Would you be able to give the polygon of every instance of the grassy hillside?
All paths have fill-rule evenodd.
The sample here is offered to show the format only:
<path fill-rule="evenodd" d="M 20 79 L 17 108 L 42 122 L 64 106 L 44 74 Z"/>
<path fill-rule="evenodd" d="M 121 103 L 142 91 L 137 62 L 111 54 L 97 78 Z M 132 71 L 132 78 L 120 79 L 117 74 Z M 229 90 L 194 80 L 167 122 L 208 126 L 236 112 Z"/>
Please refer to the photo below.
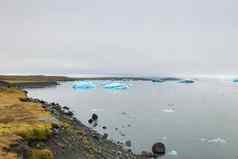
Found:
<path fill-rule="evenodd" d="M 0 84 L 1 82 L 3 86 L 3 81 L 5 85 L 5 86 L 12 87 L 42 87 L 54 85 L 57 85 L 57 81 L 70 81 L 75 79 L 63 76 L 45 76 L 41 75 L 33 76 L 14 76 L 0 75 Z"/>
<path fill-rule="evenodd" d="M 44 110 L 39 104 L 28 102 L 24 102 L 25 97 L 26 99 L 26 94 L 22 91 L 14 89 L 0 89 L 0 134 L 0 158 L 9 159 L 17 159 L 17 153 L 11 152 L 9 148 L 13 145 L 15 145 L 23 139 L 28 140 L 39 140 L 46 139 L 51 133 L 52 124 L 54 120 L 50 113 Z"/>

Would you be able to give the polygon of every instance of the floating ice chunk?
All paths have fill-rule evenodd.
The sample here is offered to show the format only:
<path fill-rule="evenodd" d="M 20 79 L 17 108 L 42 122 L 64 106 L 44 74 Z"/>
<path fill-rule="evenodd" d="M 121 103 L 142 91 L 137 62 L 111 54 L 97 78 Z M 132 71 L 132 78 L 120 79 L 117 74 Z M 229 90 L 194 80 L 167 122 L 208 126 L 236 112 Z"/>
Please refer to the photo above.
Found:
<path fill-rule="evenodd" d="M 214 138 L 216 139 L 211 139 L 206 142 L 211 143 L 219 143 L 224 144 L 228 142 L 224 139 L 220 138 Z"/>
<path fill-rule="evenodd" d="M 200 141 L 205 142 L 207 142 L 209 140 L 205 138 L 200 138 Z"/>
<path fill-rule="evenodd" d="M 175 112 L 175 109 L 173 108 L 169 108 L 167 109 L 163 109 L 160 111 L 167 113 L 171 113 Z"/>
<path fill-rule="evenodd" d="M 236 79 L 232 81 L 235 83 L 238 83 L 238 79 Z"/>
<path fill-rule="evenodd" d="M 163 136 L 165 137 L 162 137 L 162 140 L 167 140 L 167 136 Z"/>
<path fill-rule="evenodd" d="M 173 150 L 169 152 L 168 155 L 177 156 L 178 155 L 177 151 Z"/>
<path fill-rule="evenodd" d="M 104 86 L 105 89 L 118 90 L 122 90 L 130 88 L 129 87 L 126 83 L 122 83 L 112 82 L 114 83 L 106 84 Z"/>
<path fill-rule="evenodd" d="M 195 82 L 196 81 L 190 80 L 182 80 L 178 82 L 180 83 L 187 84 L 191 84 Z"/>
<path fill-rule="evenodd" d="M 73 88 L 77 90 L 87 90 L 96 88 L 96 86 L 93 82 L 87 81 L 79 81 L 81 82 L 76 82 L 73 84 Z"/>
<path fill-rule="evenodd" d="M 90 111 L 95 112 L 101 112 L 105 110 L 103 109 L 99 109 L 101 108 L 97 109 L 93 109 Z"/>

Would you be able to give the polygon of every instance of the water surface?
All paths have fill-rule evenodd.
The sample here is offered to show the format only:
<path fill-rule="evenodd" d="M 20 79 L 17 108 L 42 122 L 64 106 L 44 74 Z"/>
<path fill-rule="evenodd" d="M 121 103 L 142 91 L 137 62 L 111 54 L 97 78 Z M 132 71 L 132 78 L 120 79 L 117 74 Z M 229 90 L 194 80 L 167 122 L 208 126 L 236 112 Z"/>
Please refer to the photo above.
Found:
<path fill-rule="evenodd" d="M 76 115 L 76 117 L 86 124 L 92 113 L 95 112 L 99 115 L 99 124 L 96 129 L 102 133 L 109 133 L 109 138 L 115 141 L 121 141 L 132 140 L 132 150 L 138 153 L 144 150 L 150 151 L 153 143 L 157 142 L 161 142 L 165 143 L 168 152 L 173 150 L 177 151 L 178 156 L 167 155 L 162 158 L 168 159 L 172 158 L 185 159 L 238 159 L 238 153 L 237 151 L 238 143 L 238 83 L 237 85 L 228 80 L 215 80 L 201 79 L 192 84 L 179 83 L 175 81 L 171 82 L 155 83 L 148 81 L 133 81 L 127 82 L 131 87 L 127 90 L 115 91 L 105 90 L 102 85 L 106 81 L 96 81 L 97 88 L 90 91 L 76 91 L 72 88 L 73 82 L 63 82 L 61 85 L 54 87 L 34 89 L 28 89 L 30 96 L 35 97 L 51 102 L 56 102 L 69 107 Z M 108 130 L 103 130 L 101 126 L 107 126 Z"/>

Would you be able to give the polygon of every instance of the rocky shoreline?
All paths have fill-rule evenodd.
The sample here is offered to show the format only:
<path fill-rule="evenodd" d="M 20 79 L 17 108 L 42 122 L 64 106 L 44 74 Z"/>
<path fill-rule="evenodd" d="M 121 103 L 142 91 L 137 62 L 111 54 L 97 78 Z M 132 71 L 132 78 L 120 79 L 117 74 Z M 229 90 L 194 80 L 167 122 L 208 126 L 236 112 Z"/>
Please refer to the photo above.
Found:
<path fill-rule="evenodd" d="M 165 148 L 163 144 L 159 143 L 153 145 L 152 149 L 153 153 L 144 151 L 140 154 L 135 154 L 129 149 L 124 147 L 122 143 L 118 142 L 116 143 L 108 139 L 108 134 L 100 134 L 91 128 L 88 127 L 76 118 L 69 108 L 56 103 L 49 103 L 40 99 L 30 98 L 26 95 L 29 93 L 21 88 L 48 87 L 50 81 L 45 82 L 39 82 L 34 81 L 29 83 L 29 86 L 25 81 L 18 86 L 8 86 L 6 82 L 2 82 L 0 86 L 2 97 L 0 103 L 3 107 L 0 110 L 4 112 L 9 110 L 9 114 L 16 113 L 17 115 L 17 110 L 24 108 L 22 116 L 19 114 L 17 118 L 13 115 L 9 116 L 13 122 L 5 123 L 6 119 L 10 121 L 7 116 L 0 120 L 0 124 L 2 124 L 2 129 L 0 126 L 0 158 L 1 159 L 1 153 L 8 156 L 12 156 L 14 157 L 5 159 L 84 159 L 142 159 L 155 158 L 165 153 Z M 59 84 L 54 80 L 50 85 L 53 86 Z M 5 131 L 11 135 L 11 139 L 6 135 Z M 130 141 L 126 141 L 125 145 L 131 145 Z M 22 123 L 15 125 L 15 120 Z M 43 115 L 34 114 L 34 111 L 38 112 Z M 25 136 L 30 136 L 30 138 L 25 138 Z M 96 120 L 95 116 L 91 119 Z M 4 125 L 9 125 L 9 128 L 8 128 Z M 27 134 L 28 128 L 30 132 Z M 2 142 L 5 146 L 1 146 Z M 25 125 L 26 122 L 29 126 Z M 27 126 L 26 129 L 23 127 Z"/>
<path fill-rule="evenodd" d="M 49 103 L 42 100 L 30 98 L 20 99 L 26 102 L 40 103 L 45 110 L 50 112 L 57 121 L 60 121 L 60 123 L 55 123 L 53 130 L 53 135 L 46 140 L 42 141 L 33 141 L 27 145 L 32 148 L 43 149 L 49 149 L 53 154 L 54 158 L 59 159 L 118 159 L 144 159 L 149 158 L 154 156 L 150 153 L 144 153 L 140 155 L 136 155 L 130 150 L 124 149 L 122 145 L 114 143 L 113 141 L 107 139 L 107 134 L 102 135 L 98 133 L 94 130 L 86 126 L 74 117 L 73 113 L 70 111 L 68 107 L 63 107 L 56 103 Z M 16 146 L 15 148 L 17 150 Z"/>

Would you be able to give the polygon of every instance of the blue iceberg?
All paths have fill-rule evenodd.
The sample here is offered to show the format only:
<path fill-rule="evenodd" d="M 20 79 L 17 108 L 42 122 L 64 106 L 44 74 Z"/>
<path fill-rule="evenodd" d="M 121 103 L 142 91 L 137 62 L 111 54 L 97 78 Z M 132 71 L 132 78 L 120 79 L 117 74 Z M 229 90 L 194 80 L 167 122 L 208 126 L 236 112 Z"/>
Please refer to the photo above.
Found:
<path fill-rule="evenodd" d="M 238 83 L 238 79 L 236 79 L 232 81 L 235 83 Z"/>
<path fill-rule="evenodd" d="M 129 86 L 125 83 L 124 83 L 112 82 L 114 83 L 106 84 L 104 86 L 105 89 L 116 90 L 124 90 L 129 88 Z"/>
<path fill-rule="evenodd" d="M 93 82 L 87 81 L 81 81 L 79 82 L 75 82 L 73 85 L 73 89 L 80 90 L 89 90 L 97 88 L 96 87 L 96 86 Z"/>

